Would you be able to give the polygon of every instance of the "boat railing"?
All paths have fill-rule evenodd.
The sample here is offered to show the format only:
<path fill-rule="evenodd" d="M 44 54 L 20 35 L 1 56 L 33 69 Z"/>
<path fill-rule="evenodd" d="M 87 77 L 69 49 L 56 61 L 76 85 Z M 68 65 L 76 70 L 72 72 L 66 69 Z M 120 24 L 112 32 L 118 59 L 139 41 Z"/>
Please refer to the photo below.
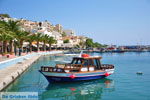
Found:
<path fill-rule="evenodd" d="M 102 63 L 101 68 L 105 70 L 106 69 L 114 69 L 114 65 L 110 64 L 103 64 Z"/>
<path fill-rule="evenodd" d="M 82 65 L 80 64 L 73 64 L 67 63 L 69 64 L 58 64 L 57 63 L 56 68 L 61 68 L 69 70 L 70 68 L 70 70 L 73 69 L 80 69 Z"/>
<path fill-rule="evenodd" d="M 69 70 L 69 72 L 75 71 L 79 71 L 80 70 L 82 65 L 80 64 L 72 64 L 68 63 L 70 64 L 57 64 L 56 67 L 42 66 L 41 67 L 41 71 L 46 72 L 65 72 L 65 70 Z"/>
<path fill-rule="evenodd" d="M 46 66 L 41 66 L 41 71 L 44 72 L 65 72 L 63 68 L 58 68 Z"/>
<path fill-rule="evenodd" d="M 80 64 L 65 64 L 65 68 L 63 69 L 72 70 L 79 70 L 80 69 L 82 65 Z"/>
<path fill-rule="evenodd" d="M 56 68 L 63 68 L 64 70 L 65 64 L 56 64 Z"/>
<path fill-rule="evenodd" d="M 57 64 L 56 67 L 43 66 L 41 67 L 41 71 L 46 72 L 66 72 L 67 69 L 69 71 L 67 72 L 72 72 L 77 71 L 75 72 L 82 71 L 82 69 L 81 71 L 82 65 L 80 64 Z M 110 69 L 114 69 L 114 65 L 108 64 L 102 64 L 101 67 L 102 70 Z M 86 69 L 89 70 L 91 69 Z"/>

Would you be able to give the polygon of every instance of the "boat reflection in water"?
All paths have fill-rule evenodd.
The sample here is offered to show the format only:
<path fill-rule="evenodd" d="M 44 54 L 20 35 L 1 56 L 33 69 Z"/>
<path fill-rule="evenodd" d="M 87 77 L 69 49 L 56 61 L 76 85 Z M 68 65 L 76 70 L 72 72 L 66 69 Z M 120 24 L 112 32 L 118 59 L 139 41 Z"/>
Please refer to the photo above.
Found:
<path fill-rule="evenodd" d="M 102 93 L 107 92 L 111 92 L 115 90 L 114 82 L 113 80 L 104 78 L 104 79 L 97 80 L 91 81 L 80 82 L 70 83 L 61 83 L 49 84 L 48 87 L 47 87 L 45 92 L 44 92 L 40 95 L 40 99 L 45 99 L 43 100 L 52 99 L 71 99 L 84 100 L 89 99 L 93 100 L 97 99 L 101 99 Z"/>

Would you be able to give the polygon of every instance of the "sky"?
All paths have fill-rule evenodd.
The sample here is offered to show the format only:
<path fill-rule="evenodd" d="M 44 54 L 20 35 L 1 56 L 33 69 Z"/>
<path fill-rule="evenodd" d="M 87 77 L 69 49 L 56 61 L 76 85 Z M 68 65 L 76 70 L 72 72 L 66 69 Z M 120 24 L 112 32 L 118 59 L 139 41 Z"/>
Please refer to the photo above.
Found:
<path fill-rule="evenodd" d="M 54 26 L 56 24 L 60 24 L 62 25 L 64 29 L 73 29 L 76 33 L 77 35 L 81 35 L 86 36 L 91 38 L 96 42 L 98 42 L 102 44 L 115 45 L 150 45 L 150 0 L 0 0 L 0 13 L 6 13 L 15 18 L 22 18 L 34 21 L 43 21 L 47 20 L 51 22 Z"/>

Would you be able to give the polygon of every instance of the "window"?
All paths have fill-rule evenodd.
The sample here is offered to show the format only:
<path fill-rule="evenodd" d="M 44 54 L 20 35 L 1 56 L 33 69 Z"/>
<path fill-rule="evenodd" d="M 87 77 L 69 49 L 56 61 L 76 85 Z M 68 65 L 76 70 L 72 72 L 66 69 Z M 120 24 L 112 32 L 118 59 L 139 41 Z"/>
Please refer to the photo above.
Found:
<path fill-rule="evenodd" d="M 101 66 L 100 61 L 99 59 L 94 59 L 94 66 L 96 66 L 96 69 L 100 69 Z"/>
<path fill-rule="evenodd" d="M 88 66 L 88 60 L 84 60 L 84 64 L 82 65 L 87 66 Z"/>
<path fill-rule="evenodd" d="M 94 60 L 94 66 L 98 67 L 97 66 L 97 62 L 95 58 Z"/>
<path fill-rule="evenodd" d="M 71 64 L 82 64 L 82 60 L 80 59 L 74 59 Z"/>
<path fill-rule="evenodd" d="M 89 66 L 93 66 L 93 61 L 94 60 L 90 59 L 87 61 L 89 62 Z"/>

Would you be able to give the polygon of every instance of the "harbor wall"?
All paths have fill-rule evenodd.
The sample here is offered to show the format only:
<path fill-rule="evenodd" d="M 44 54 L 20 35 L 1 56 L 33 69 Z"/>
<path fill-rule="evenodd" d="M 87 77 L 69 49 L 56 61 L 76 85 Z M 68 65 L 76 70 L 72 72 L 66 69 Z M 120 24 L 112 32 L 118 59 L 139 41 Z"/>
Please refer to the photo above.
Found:
<path fill-rule="evenodd" d="M 1 65 L 3 65 L 3 67 L 4 68 L 0 69 L 0 91 L 2 91 L 4 89 L 14 81 L 27 69 L 41 57 L 41 56 L 53 54 L 62 53 L 62 51 L 54 51 L 50 52 L 43 52 L 37 53 L 29 57 L 30 56 L 26 57 L 28 56 L 24 56 L 20 57 L 20 60 L 18 56 L 16 63 L 12 65 L 10 65 L 7 63 L 13 64 L 11 63 L 15 61 L 13 60 L 14 59 L 6 61 L 2 62 L 0 62 Z M 8 64 L 10 66 L 7 66 Z M 21 58 L 23 57 L 23 59 Z M 4 66 L 5 64 L 6 66 Z"/>

